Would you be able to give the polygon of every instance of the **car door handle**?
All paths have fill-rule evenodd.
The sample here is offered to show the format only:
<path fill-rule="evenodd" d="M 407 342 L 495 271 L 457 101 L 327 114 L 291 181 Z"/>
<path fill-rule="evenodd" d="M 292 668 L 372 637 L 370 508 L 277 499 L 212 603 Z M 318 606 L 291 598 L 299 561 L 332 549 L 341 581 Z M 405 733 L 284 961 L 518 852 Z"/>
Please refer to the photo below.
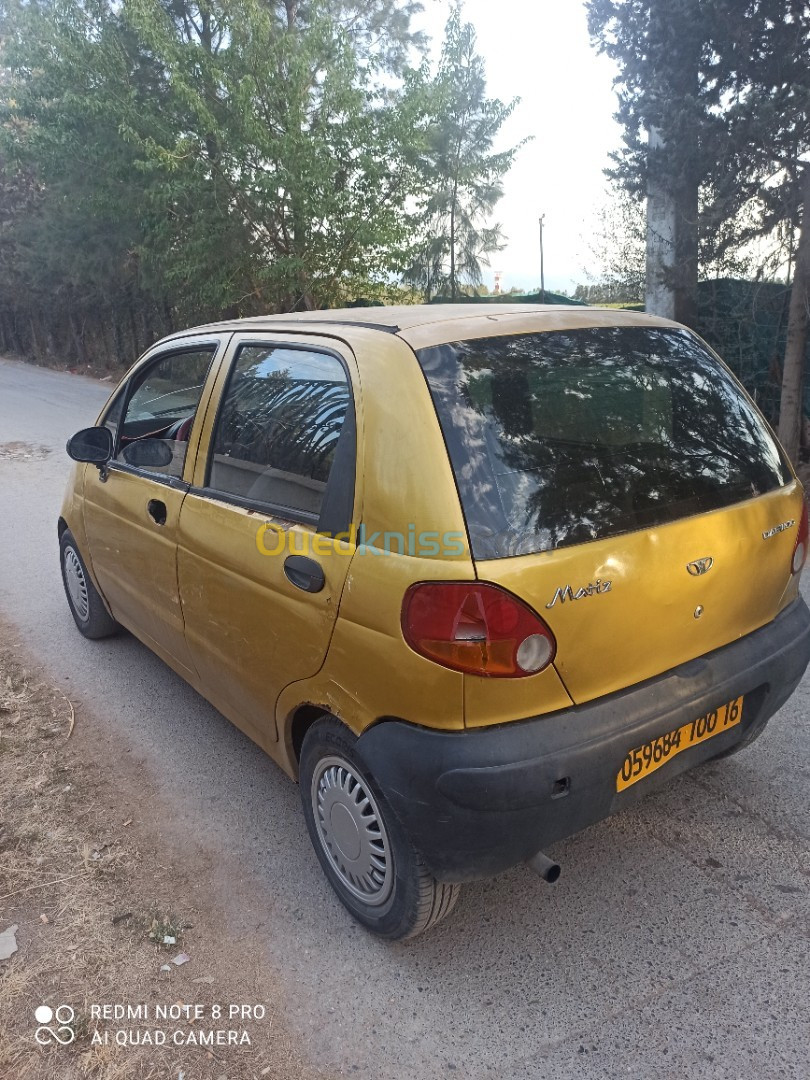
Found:
<path fill-rule="evenodd" d="M 322 590 L 325 584 L 325 576 L 323 570 L 319 564 L 306 556 L 296 555 L 291 555 L 284 561 L 284 572 L 289 581 L 298 588 L 311 593 L 316 593 Z"/>
<path fill-rule="evenodd" d="M 167 517 L 167 509 L 165 504 L 162 500 L 150 499 L 147 505 L 147 510 L 149 515 L 155 523 L 161 526 L 165 525 Z"/>

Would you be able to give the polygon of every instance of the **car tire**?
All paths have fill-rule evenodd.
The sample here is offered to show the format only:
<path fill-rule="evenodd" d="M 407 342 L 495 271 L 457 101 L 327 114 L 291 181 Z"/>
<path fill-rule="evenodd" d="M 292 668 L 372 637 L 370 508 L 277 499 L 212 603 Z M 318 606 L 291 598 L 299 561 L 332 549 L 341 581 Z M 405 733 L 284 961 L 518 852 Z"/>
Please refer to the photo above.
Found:
<path fill-rule="evenodd" d="M 310 726 L 302 745 L 299 782 L 304 813 L 311 840 L 324 872 L 342 903 L 359 923 L 378 936 L 392 941 L 412 938 L 432 927 L 452 911 L 460 891 L 460 885 L 440 883 L 431 875 L 409 841 L 381 790 L 356 752 L 356 739 L 342 723 L 327 715 Z"/>
<path fill-rule="evenodd" d="M 121 628 L 108 612 L 89 574 L 72 533 L 66 529 L 60 537 L 60 562 L 63 584 L 71 613 L 80 632 L 88 639 L 99 639 L 111 636 Z"/>

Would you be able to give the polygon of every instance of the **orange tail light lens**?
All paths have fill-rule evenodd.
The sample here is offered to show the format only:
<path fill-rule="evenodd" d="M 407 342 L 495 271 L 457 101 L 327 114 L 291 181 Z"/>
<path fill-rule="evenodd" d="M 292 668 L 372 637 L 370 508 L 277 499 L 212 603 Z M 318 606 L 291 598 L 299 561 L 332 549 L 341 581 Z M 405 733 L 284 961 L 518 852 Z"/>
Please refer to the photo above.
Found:
<path fill-rule="evenodd" d="M 550 629 L 530 607 L 501 587 L 484 583 L 420 583 L 411 587 L 405 595 L 402 611 L 402 627 L 405 640 L 414 651 L 448 668 L 481 676 L 512 678 L 535 674 L 552 664 L 556 650 L 556 642 Z"/>

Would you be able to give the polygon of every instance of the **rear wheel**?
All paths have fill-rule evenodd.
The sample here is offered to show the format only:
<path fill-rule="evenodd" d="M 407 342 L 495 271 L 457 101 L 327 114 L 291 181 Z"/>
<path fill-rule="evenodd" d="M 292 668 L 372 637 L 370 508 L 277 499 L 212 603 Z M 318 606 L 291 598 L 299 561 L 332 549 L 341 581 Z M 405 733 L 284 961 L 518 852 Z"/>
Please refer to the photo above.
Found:
<path fill-rule="evenodd" d="M 356 740 L 340 721 L 326 716 L 309 729 L 303 743 L 300 766 L 300 789 L 307 827 L 320 864 L 342 903 L 363 926 L 380 936 L 394 941 L 414 937 L 436 924 L 453 910 L 461 886 L 438 883 L 430 874 L 411 845 L 381 791 L 360 761 L 354 749 Z"/>
<path fill-rule="evenodd" d="M 92 639 L 98 639 L 110 636 L 117 632 L 119 625 L 108 612 L 88 573 L 73 536 L 69 530 L 65 530 L 60 539 L 60 562 L 64 587 L 71 613 L 78 628 L 85 637 Z"/>

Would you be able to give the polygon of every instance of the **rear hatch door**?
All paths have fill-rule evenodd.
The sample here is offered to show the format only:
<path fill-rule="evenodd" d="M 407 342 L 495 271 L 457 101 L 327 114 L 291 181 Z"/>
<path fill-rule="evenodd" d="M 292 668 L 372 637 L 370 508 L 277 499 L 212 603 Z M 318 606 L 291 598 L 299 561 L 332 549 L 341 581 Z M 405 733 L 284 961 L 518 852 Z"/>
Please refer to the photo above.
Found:
<path fill-rule="evenodd" d="M 558 644 L 555 666 L 574 702 L 582 703 L 633 684 L 723 646 L 771 621 L 781 608 L 790 579 L 790 563 L 801 509 L 799 485 L 795 485 L 730 508 L 622 536 L 562 549 L 546 557 L 542 554 L 479 562 L 479 577 L 502 585 L 534 607 L 552 629 Z M 797 523 L 763 539 L 772 528 L 792 521 Z"/>
<path fill-rule="evenodd" d="M 559 644 L 555 664 L 574 702 L 580 703 L 638 682 L 733 641 L 772 620 L 798 588 L 789 568 L 802 508 L 802 491 L 766 422 L 725 366 L 690 332 L 674 326 L 624 325 L 587 327 L 461 341 L 419 351 L 453 463 L 479 577 L 505 587 L 530 604 L 549 624 Z"/>

